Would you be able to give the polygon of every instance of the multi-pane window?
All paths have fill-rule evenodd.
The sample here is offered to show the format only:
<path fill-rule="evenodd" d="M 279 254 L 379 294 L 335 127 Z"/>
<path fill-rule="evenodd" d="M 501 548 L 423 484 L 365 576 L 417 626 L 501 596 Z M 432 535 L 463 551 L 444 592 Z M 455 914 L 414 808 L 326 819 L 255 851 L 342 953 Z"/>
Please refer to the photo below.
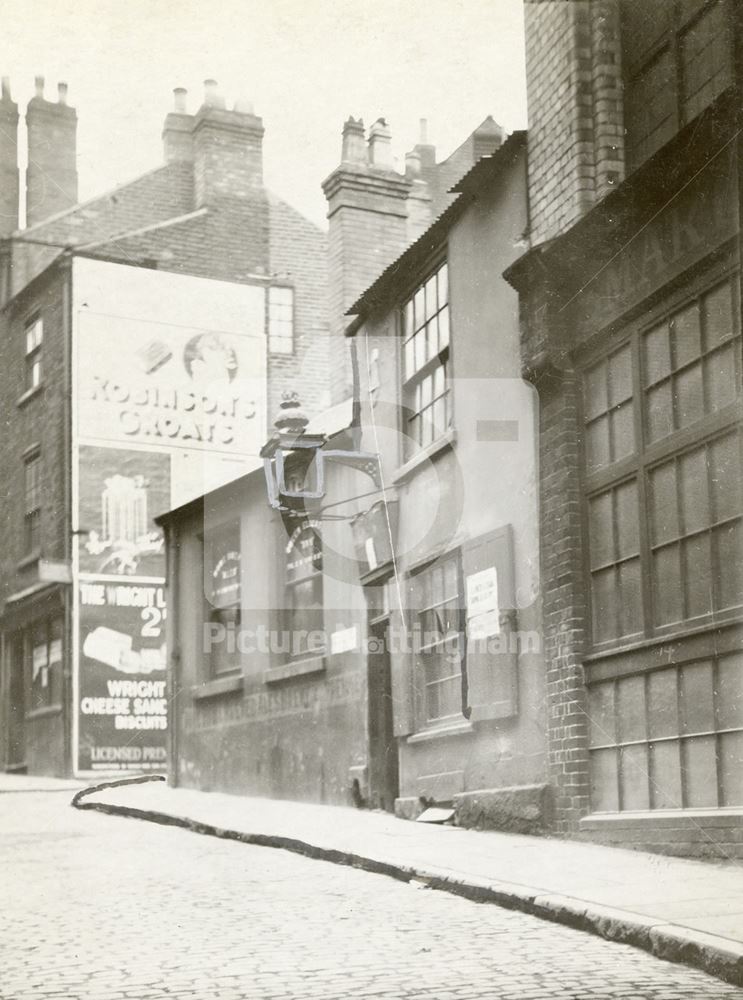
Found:
<path fill-rule="evenodd" d="M 731 6 L 726 0 L 622 0 L 622 53 L 625 70 L 625 121 L 629 168 L 636 167 L 656 151 L 732 83 Z"/>
<path fill-rule="evenodd" d="M 702 417 L 733 402 L 737 392 L 732 293 L 731 283 L 726 282 L 677 312 L 643 335 L 643 385 L 645 396 L 647 435 L 650 442 L 658 440 L 697 421 Z"/>
<path fill-rule="evenodd" d="M 417 628 L 418 668 L 422 673 L 423 696 L 423 713 L 426 723 L 435 723 L 461 714 L 462 704 L 461 686 L 463 621 L 459 557 L 455 554 L 439 560 L 414 576 L 414 586 Z"/>
<path fill-rule="evenodd" d="M 209 654 L 209 669 L 213 677 L 240 670 L 238 634 L 241 624 L 241 554 L 239 521 L 213 528 L 205 541 L 205 594 L 207 598 L 206 619 L 213 626 Z"/>
<path fill-rule="evenodd" d="M 407 413 L 406 427 L 408 450 L 411 454 L 435 441 L 445 433 L 451 422 L 451 409 L 448 377 L 449 355 L 449 315 L 448 270 L 445 262 L 416 291 L 405 304 L 402 313 L 403 367 L 405 404 Z"/>
<path fill-rule="evenodd" d="M 589 687 L 589 725 L 592 771 L 592 808 L 600 813 L 628 810 L 730 807 L 743 805 L 743 689 L 740 682 L 743 671 L 743 656 L 738 651 L 703 660 L 668 666 L 640 675 L 621 677 Z"/>
<path fill-rule="evenodd" d="M 41 458 L 37 452 L 27 457 L 24 466 L 24 545 L 26 553 L 33 553 L 39 551 L 41 546 Z"/>
<path fill-rule="evenodd" d="M 294 291 L 292 287 L 272 286 L 268 290 L 268 346 L 269 352 L 277 354 L 292 354 L 294 350 Z"/>
<path fill-rule="evenodd" d="M 31 710 L 44 708 L 61 703 L 61 676 L 63 622 L 60 618 L 36 623 L 27 631 L 25 638 L 28 667 L 28 674 L 30 678 Z"/>
<path fill-rule="evenodd" d="M 25 325 L 25 389 L 34 389 L 42 382 L 42 355 L 43 333 L 43 320 L 38 316 Z"/>
<path fill-rule="evenodd" d="M 287 651 L 293 656 L 306 656 L 319 651 L 323 641 L 323 575 L 322 542 L 317 529 L 314 525 L 307 523 L 298 527 L 290 538 L 286 552 L 285 623 L 287 633 Z"/>
<path fill-rule="evenodd" d="M 743 440 L 739 426 L 741 393 L 740 338 L 734 280 L 728 277 L 646 326 L 635 329 L 626 342 L 584 372 L 585 450 L 590 583 L 594 642 L 628 641 L 743 606 L 743 477 L 741 455 Z"/>

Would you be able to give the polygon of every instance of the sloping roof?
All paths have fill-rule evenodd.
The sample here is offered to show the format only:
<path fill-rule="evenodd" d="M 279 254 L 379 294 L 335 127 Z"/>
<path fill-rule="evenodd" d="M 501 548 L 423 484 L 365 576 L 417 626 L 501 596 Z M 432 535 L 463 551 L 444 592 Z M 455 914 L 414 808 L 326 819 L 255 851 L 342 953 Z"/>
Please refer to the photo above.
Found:
<path fill-rule="evenodd" d="M 457 195 L 456 200 L 431 224 L 427 230 L 385 269 L 348 310 L 346 315 L 359 317 L 346 329 L 349 336 L 356 331 L 364 317 L 388 303 L 410 272 L 422 266 L 430 255 L 444 239 L 454 223 L 481 190 L 496 183 L 503 170 L 512 165 L 525 147 L 526 141 L 526 131 L 514 131 L 498 150 L 491 155 L 481 157 L 469 171 L 451 188 L 451 192 Z"/>

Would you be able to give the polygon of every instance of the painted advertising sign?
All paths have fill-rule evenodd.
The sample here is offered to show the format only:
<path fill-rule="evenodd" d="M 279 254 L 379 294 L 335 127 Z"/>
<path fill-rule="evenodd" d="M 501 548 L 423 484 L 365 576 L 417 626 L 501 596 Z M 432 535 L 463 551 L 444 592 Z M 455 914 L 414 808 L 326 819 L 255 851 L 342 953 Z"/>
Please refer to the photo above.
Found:
<path fill-rule="evenodd" d="M 259 466 L 259 452 L 266 435 L 265 289 L 98 261 L 76 258 L 73 265 L 74 487 L 78 539 L 75 566 L 75 723 L 77 772 L 166 769 L 167 730 L 164 538 L 153 518 Z"/>

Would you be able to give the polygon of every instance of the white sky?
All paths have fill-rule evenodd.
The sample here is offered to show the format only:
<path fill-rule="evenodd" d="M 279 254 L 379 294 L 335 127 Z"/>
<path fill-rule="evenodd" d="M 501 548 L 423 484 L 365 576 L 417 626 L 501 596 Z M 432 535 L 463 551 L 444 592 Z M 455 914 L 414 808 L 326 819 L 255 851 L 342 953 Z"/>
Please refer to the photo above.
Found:
<path fill-rule="evenodd" d="M 77 108 L 80 197 L 85 200 L 162 163 L 161 130 L 176 85 L 188 88 L 188 111 L 195 111 L 202 101 L 204 78 L 217 78 L 229 108 L 238 96 L 252 101 L 265 126 L 264 164 L 266 184 L 320 224 L 324 224 L 325 202 L 319 184 L 339 162 L 341 125 L 348 115 L 363 116 L 366 125 L 385 115 L 392 129 L 394 153 L 400 157 L 418 140 L 418 119 L 427 117 L 429 141 L 437 144 L 439 159 L 449 154 L 489 113 L 510 131 L 526 124 L 522 0 L 3 0 L 3 30 L 0 39 L 0 74 L 10 76 L 13 97 L 24 112 L 37 73 L 46 76 L 46 98 L 54 100 L 59 79 L 69 83 L 69 103 Z"/>

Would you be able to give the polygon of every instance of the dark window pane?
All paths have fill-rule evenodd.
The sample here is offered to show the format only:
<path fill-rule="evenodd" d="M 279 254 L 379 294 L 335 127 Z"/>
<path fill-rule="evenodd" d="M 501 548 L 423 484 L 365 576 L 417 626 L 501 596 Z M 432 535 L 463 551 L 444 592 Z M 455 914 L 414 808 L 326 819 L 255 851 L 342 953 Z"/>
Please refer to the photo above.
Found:
<path fill-rule="evenodd" d="M 682 807 L 680 748 L 678 741 L 656 743 L 651 747 L 652 777 L 652 783 L 651 787 L 653 808 L 660 809 L 674 809 Z"/>
<path fill-rule="evenodd" d="M 739 515 L 743 509 L 743 498 L 741 494 L 741 479 L 740 440 L 737 434 L 730 434 L 713 442 L 710 446 L 710 475 L 714 520 L 719 521 Z"/>
<path fill-rule="evenodd" d="M 720 766 L 722 782 L 723 798 L 722 805 L 727 807 L 734 806 L 743 806 L 743 733 L 734 733 L 720 736 Z"/>
<path fill-rule="evenodd" d="M 687 534 L 709 526 L 710 520 L 707 473 L 707 457 L 705 447 L 685 454 L 680 457 L 678 467 L 684 533 Z"/>
<path fill-rule="evenodd" d="M 613 436 L 612 447 L 612 460 L 616 461 L 633 453 L 635 449 L 634 434 L 634 415 L 631 401 L 620 406 L 611 413 L 612 432 Z"/>
<path fill-rule="evenodd" d="M 618 568 L 619 583 L 618 590 L 620 618 L 620 635 L 632 635 L 641 631 L 643 626 L 641 573 L 639 559 L 634 559 L 628 562 L 622 563 Z"/>
<path fill-rule="evenodd" d="M 673 544 L 659 550 L 654 554 L 653 563 L 654 568 L 653 583 L 654 604 L 656 625 L 662 625 L 677 622 L 682 619 L 681 582 L 680 557 L 678 545 Z"/>
<path fill-rule="evenodd" d="M 674 430 L 672 398 L 672 387 L 670 382 L 665 382 L 648 391 L 647 396 L 647 418 L 648 440 L 652 442 L 668 436 Z"/>
<path fill-rule="evenodd" d="M 673 135 L 676 92 L 673 61 L 669 51 L 666 47 L 651 62 L 647 64 L 629 81 L 625 90 L 625 126 L 627 134 L 628 152 L 632 169 L 662 146 Z"/>
<path fill-rule="evenodd" d="M 592 579 L 593 599 L 592 603 L 594 639 L 597 643 L 617 637 L 616 610 L 616 592 L 614 567 L 594 573 Z"/>
<path fill-rule="evenodd" d="M 438 317 L 439 341 L 439 351 L 443 350 L 449 343 L 449 312 L 448 307 L 441 311 Z"/>
<path fill-rule="evenodd" d="M 684 111 L 683 120 L 690 121 L 729 84 L 731 75 L 730 56 L 730 46 L 725 37 L 725 15 L 726 5 L 718 2 L 710 5 L 700 17 L 692 23 L 682 36 L 680 47 L 683 85 L 682 98 Z"/>
<path fill-rule="evenodd" d="M 684 427 L 699 420 L 704 414 L 701 363 L 697 363 L 679 374 L 674 379 L 674 390 L 676 405 L 676 422 L 678 427 Z"/>
<path fill-rule="evenodd" d="M 709 535 L 705 533 L 686 540 L 682 543 L 684 580 L 686 601 L 686 617 L 691 618 L 710 613 L 713 607 L 713 586 Z"/>
<path fill-rule="evenodd" d="M 589 724 L 590 742 L 592 746 L 606 745 L 616 742 L 616 733 L 614 713 L 614 683 L 610 682 L 589 687 Z"/>
<path fill-rule="evenodd" d="M 612 500 L 612 492 L 607 492 L 590 501 L 589 516 L 590 525 L 591 567 L 601 566 L 614 560 Z"/>
<path fill-rule="evenodd" d="M 586 459 L 589 472 L 610 464 L 609 430 L 609 416 L 602 416 L 586 427 Z"/>
<path fill-rule="evenodd" d="M 627 811 L 646 810 L 650 808 L 649 791 L 648 758 L 648 750 L 645 745 L 624 747 L 620 750 L 621 772 L 620 780 L 622 809 Z"/>
<path fill-rule="evenodd" d="M 718 590 L 717 610 L 740 606 L 743 602 L 743 521 L 736 520 L 714 530 L 713 537 L 715 568 Z"/>
<path fill-rule="evenodd" d="M 669 462 L 651 471 L 650 476 L 650 496 L 652 539 L 653 543 L 657 544 L 678 537 L 679 531 L 677 504 L 676 467 L 674 462 Z"/>
<path fill-rule="evenodd" d="M 736 394 L 736 378 L 733 342 L 707 357 L 704 362 L 707 393 L 707 410 L 711 412 L 720 409 L 734 401 Z"/>
<path fill-rule="evenodd" d="M 736 652 L 722 657 L 718 660 L 716 698 L 719 729 L 743 728 L 743 653 Z"/>
<path fill-rule="evenodd" d="M 680 672 L 681 694 L 682 732 L 687 733 L 708 732 L 715 729 L 713 697 L 712 664 L 708 662 L 683 665 Z"/>
<path fill-rule="evenodd" d="M 592 752 L 591 757 L 591 804 L 594 812 L 615 812 L 619 810 L 618 789 L 618 776 L 617 759 L 618 751 L 613 749 Z"/>
<path fill-rule="evenodd" d="M 648 386 L 653 384 L 669 375 L 671 369 L 668 323 L 663 324 L 647 332 L 644 338 L 644 384 Z"/>
<path fill-rule="evenodd" d="M 683 747 L 684 759 L 684 780 L 686 792 L 686 806 L 692 808 L 706 808 L 718 806 L 715 737 L 696 737 L 685 742 Z"/>
<path fill-rule="evenodd" d="M 677 313 L 672 317 L 670 327 L 675 370 L 700 357 L 701 353 L 701 338 L 699 308 L 696 302 L 682 311 Z"/>
<path fill-rule="evenodd" d="M 709 292 L 704 298 L 702 307 L 705 336 L 705 346 L 707 350 L 723 342 L 732 336 L 734 331 L 733 324 L 732 288 L 729 281 Z"/>
<path fill-rule="evenodd" d="M 609 390 L 610 402 L 612 406 L 632 398 L 632 375 L 630 345 L 628 345 L 611 357 L 609 363 Z"/>
<path fill-rule="evenodd" d="M 636 481 L 632 480 L 618 487 L 615 491 L 617 534 L 617 554 L 620 559 L 635 554 L 639 551 L 639 516 Z"/>
<path fill-rule="evenodd" d="M 645 679 L 641 675 L 620 680 L 617 687 L 620 737 L 621 742 L 628 742 L 647 739 L 645 712 Z"/>
<path fill-rule="evenodd" d="M 586 419 L 590 419 L 605 412 L 608 408 L 607 385 L 607 367 L 604 361 L 587 371 L 584 382 L 585 410 Z"/>
<path fill-rule="evenodd" d="M 677 674 L 676 667 L 651 673 L 648 677 L 648 700 L 649 734 L 651 739 L 671 736 L 679 734 L 678 706 L 677 701 Z"/>

